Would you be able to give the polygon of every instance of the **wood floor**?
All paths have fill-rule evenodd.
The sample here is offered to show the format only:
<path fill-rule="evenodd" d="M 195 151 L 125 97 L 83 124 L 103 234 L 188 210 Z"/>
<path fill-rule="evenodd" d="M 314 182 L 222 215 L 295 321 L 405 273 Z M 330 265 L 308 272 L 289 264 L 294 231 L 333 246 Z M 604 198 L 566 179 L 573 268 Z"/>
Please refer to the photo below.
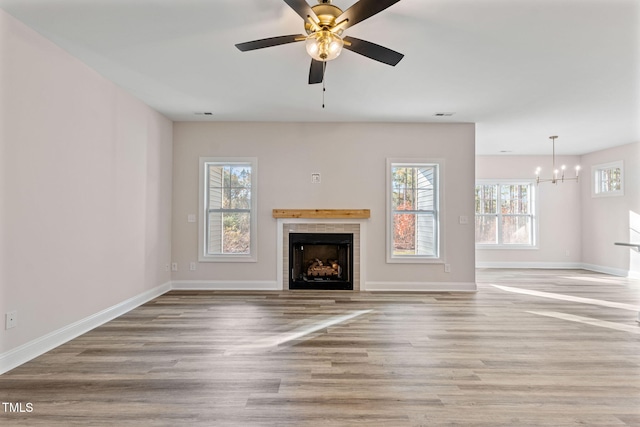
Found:
<path fill-rule="evenodd" d="M 377 426 L 640 426 L 640 325 L 636 322 L 640 303 L 640 282 L 578 270 L 478 270 L 478 293 L 357 293 L 341 291 L 313 292 L 230 292 L 172 291 L 0 377 L 0 402 L 32 403 L 33 412 L 18 413 L 0 412 L 0 425 L 55 426 L 115 425 L 120 426 L 301 426 L 350 425 Z M 524 290 L 538 291 L 535 295 L 515 291 Z"/>

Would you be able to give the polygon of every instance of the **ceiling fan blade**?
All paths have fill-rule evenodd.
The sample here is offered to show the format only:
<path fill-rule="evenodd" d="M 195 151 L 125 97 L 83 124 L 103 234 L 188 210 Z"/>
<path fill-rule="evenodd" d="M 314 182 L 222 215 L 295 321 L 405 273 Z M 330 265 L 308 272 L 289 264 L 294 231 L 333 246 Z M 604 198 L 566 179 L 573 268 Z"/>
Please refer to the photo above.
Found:
<path fill-rule="evenodd" d="M 325 67 L 326 63 L 312 59 L 310 68 L 309 77 L 309 84 L 313 84 L 322 83 L 324 75 Z"/>
<path fill-rule="evenodd" d="M 235 45 L 239 50 L 243 52 L 280 45 L 304 40 L 306 36 L 298 34 L 294 35 L 290 35 L 274 37 L 241 43 Z"/>
<path fill-rule="evenodd" d="M 339 23 L 345 19 L 349 19 L 343 28 L 347 28 L 367 19 L 400 1 L 401 0 L 360 0 L 342 13 L 341 15 L 336 18 L 336 22 Z"/>
<path fill-rule="evenodd" d="M 344 48 L 369 58 L 389 65 L 394 66 L 405 56 L 400 53 L 379 45 L 363 40 L 348 36 L 343 38 L 344 41 L 350 43 L 350 46 L 345 43 Z"/>
<path fill-rule="evenodd" d="M 288 5 L 307 23 L 307 16 L 311 17 L 314 22 L 319 22 L 318 17 L 305 0 L 283 0 Z"/>

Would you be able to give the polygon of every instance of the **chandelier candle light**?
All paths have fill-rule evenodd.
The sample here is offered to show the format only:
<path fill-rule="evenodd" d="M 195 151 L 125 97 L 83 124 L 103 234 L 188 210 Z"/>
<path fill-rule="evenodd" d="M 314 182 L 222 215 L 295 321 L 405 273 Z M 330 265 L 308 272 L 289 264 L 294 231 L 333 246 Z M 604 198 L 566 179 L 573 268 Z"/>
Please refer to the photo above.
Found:
<path fill-rule="evenodd" d="M 552 178 L 548 179 L 541 179 L 540 177 L 541 167 L 537 167 L 535 171 L 536 177 L 536 183 L 538 184 L 541 182 L 550 182 L 553 184 L 557 184 L 558 182 L 562 182 L 572 180 L 578 181 L 579 177 L 580 166 L 579 165 L 575 167 L 575 177 L 569 178 L 565 178 L 565 174 L 566 166 L 562 165 L 559 171 L 556 167 L 555 156 L 555 140 L 559 136 L 551 136 L 549 137 L 552 141 L 553 146 L 552 157 L 552 167 L 553 173 Z"/>

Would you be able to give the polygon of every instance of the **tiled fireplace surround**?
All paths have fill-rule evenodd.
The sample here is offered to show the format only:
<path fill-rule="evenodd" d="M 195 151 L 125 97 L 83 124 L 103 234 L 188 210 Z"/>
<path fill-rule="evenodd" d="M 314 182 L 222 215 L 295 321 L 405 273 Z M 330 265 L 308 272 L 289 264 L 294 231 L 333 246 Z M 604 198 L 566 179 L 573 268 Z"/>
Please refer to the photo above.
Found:
<path fill-rule="evenodd" d="M 365 271 L 363 267 L 363 241 L 365 237 L 365 220 L 341 219 L 315 219 L 287 218 L 285 219 L 278 219 L 278 233 L 277 240 L 279 244 L 277 262 L 278 266 L 278 275 L 277 279 L 278 283 L 282 284 L 282 289 L 289 290 L 289 233 L 353 233 L 353 275 L 354 281 L 353 285 L 354 291 L 359 291 L 364 287 L 360 285 L 363 281 L 362 271 Z"/>

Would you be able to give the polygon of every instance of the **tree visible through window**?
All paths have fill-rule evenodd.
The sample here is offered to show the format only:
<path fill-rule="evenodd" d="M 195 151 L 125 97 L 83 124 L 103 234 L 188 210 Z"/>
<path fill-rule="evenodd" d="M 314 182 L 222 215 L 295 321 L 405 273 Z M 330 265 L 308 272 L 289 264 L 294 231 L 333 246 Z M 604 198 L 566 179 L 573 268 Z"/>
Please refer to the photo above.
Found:
<path fill-rule="evenodd" d="M 592 167 L 593 173 L 593 189 L 592 194 L 595 196 L 615 196 L 623 194 L 623 165 L 622 161 L 615 162 Z"/>
<path fill-rule="evenodd" d="M 535 244 L 534 233 L 535 227 L 533 183 L 484 183 L 476 185 L 475 192 L 475 206 L 476 216 L 475 235 L 476 245 L 512 245 L 531 246 Z"/>
<path fill-rule="evenodd" d="M 208 238 L 207 253 L 212 254 L 248 254 L 250 250 L 250 219 L 251 211 L 250 207 L 251 191 L 251 165 L 221 165 L 209 164 L 207 168 L 209 196 L 208 201 Z"/>
<path fill-rule="evenodd" d="M 213 260 L 217 257 L 247 256 L 252 255 L 252 243 L 255 239 L 254 233 L 255 187 L 254 166 L 252 162 L 236 161 L 219 161 L 213 159 L 202 161 L 204 189 L 202 208 L 204 217 L 202 234 L 204 235 L 203 258 Z"/>
<path fill-rule="evenodd" d="M 405 165 L 393 163 L 391 169 L 392 257 L 421 257 L 438 258 L 438 226 L 437 181 L 438 173 L 437 165 L 433 164 Z"/>

